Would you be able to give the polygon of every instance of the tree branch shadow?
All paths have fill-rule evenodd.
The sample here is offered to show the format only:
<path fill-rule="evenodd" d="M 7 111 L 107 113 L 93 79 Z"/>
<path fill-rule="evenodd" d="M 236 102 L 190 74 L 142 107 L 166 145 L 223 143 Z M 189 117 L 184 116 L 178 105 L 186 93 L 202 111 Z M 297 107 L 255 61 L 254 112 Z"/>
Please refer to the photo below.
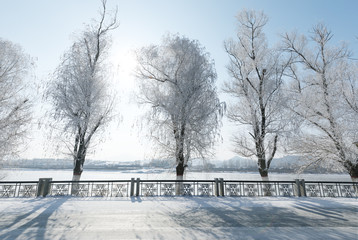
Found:
<path fill-rule="evenodd" d="M 22 212 L 24 213 L 13 218 L 9 215 L 5 216 L 5 213 L 0 213 L 0 218 L 10 220 L 2 228 L 5 229 L 4 233 L 0 233 L 0 239 L 15 239 L 25 233 L 29 239 L 44 239 L 45 237 L 46 228 L 50 225 L 55 225 L 61 224 L 54 220 L 50 220 L 50 218 L 57 209 L 69 199 L 66 197 L 62 197 L 58 198 L 54 198 L 46 199 L 38 198 L 29 200 L 28 202 L 34 203 L 33 209 L 25 208 L 16 211 L 18 212 Z"/>
<path fill-rule="evenodd" d="M 356 211 L 334 202 L 334 207 L 324 207 L 331 203 L 329 199 L 321 200 L 321 204 L 313 203 L 308 200 L 302 201 L 298 200 L 293 207 L 287 207 L 273 206 L 268 202 L 261 206 L 257 204 L 251 204 L 254 200 L 247 198 L 233 198 L 229 197 L 221 200 L 219 205 L 216 198 L 203 198 L 194 197 L 186 199 L 192 201 L 195 208 L 189 208 L 185 211 L 179 212 L 171 212 L 171 217 L 180 227 L 184 228 L 186 232 L 182 232 L 183 236 L 192 233 L 191 235 L 203 235 L 211 239 L 263 239 L 291 239 L 292 234 L 297 239 L 307 239 L 308 233 L 301 229 L 306 229 L 313 234 L 319 234 L 318 239 L 355 239 L 356 235 L 351 232 L 336 231 L 335 228 L 356 228 L 358 220 L 356 216 Z M 327 229 L 322 232 L 321 228 Z M 354 221 L 350 221 L 353 216 Z"/>

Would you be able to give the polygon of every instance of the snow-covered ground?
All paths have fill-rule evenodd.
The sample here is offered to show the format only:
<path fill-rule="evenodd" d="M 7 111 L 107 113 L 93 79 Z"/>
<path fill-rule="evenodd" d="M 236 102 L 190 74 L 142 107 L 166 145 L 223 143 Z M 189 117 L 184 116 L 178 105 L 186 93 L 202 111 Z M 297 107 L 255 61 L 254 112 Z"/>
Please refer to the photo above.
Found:
<path fill-rule="evenodd" d="M 165 169 L 146 169 L 131 171 L 122 171 L 88 170 L 85 169 L 81 178 L 83 180 L 129 180 L 132 178 L 140 178 L 143 180 L 176 180 L 175 172 Z M 0 181 L 36 181 L 40 178 L 52 178 L 59 181 L 64 180 L 72 180 L 72 170 L 50 170 L 28 169 L 0 169 Z M 194 172 L 188 171 L 185 176 L 185 179 L 190 180 L 211 180 L 215 178 L 223 178 L 226 180 L 262 180 L 258 172 L 249 173 L 231 172 Z M 270 180 L 275 181 L 290 181 L 296 179 L 304 179 L 307 181 L 351 181 L 349 174 L 298 174 L 276 173 L 269 173 Z"/>
<path fill-rule="evenodd" d="M 0 199 L 0 239 L 129 239 L 276 239 L 347 239 L 358 240 L 358 200 L 343 198 L 257 198 L 179 197 L 129 198 L 89 198 L 59 197 L 58 198 Z"/>

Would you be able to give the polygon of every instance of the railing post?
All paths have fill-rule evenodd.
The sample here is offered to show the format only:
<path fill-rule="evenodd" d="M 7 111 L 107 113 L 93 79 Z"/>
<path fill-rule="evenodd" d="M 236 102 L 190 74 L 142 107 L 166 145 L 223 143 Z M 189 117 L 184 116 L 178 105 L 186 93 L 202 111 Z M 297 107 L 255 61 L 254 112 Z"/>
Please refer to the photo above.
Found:
<path fill-rule="evenodd" d="M 214 193 L 217 198 L 219 195 L 219 183 L 218 178 L 214 178 L 214 187 L 215 193 Z"/>
<path fill-rule="evenodd" d="M 135 179 L 136 178 L 131 178 L 130 189 L 130 197 L 133 197 L 134 195 L 134 191 L 135 183 L 134 185 Z"/>
<path fill-rule="evenodd" d="M 52 178 L 40 178 L 38 183 L 37 190 L 37 197 L 41 196 L 46 197 L 48 194 L 50 190 L 51 185 L 50 183 L 52 180 Z"/>
<path fill-rule="evenodd" d="M 301 192 L 300 181 L 299 179 L 295 179 L 294 190 L 295 196 L 300 197 L 301 197 Z"/>
<path fill-rule="evenodd" d="M 41 196 L 43 183 L 42 179 L 40 178 L 37 185 L 37 192 L 36 196 L 38 197 Z"/>
<path fill-rule="evenodd" d="M 219 182 L 220 190 L 220 196 L 224 197 L 225 196 L 224 189 L 224 182 L 223 178 L 220 178 L 219 180 L 220 184 Z"/>
<path fill-rule="evenodd" d="M 140 178 L 137 178 L 136 183 L 136 195 L 138 198 L 140 191 Z"/>
<path fill-rule="evenodd" d="M 301 197 L 306 197 L 307 196 L 306 193 L 305 181 L 306 180 L 302 179 L 300 181 L 300 191 Z"/>

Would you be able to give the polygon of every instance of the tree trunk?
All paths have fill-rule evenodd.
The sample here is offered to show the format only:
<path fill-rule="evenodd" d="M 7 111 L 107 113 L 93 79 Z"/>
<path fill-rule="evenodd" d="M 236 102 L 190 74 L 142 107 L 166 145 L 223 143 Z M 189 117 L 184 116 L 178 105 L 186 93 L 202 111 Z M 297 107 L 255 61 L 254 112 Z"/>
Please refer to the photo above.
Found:
<path fill-rule="evenodd" d="M 259 172 L 262 179 L 262 181 L 267 182 L 269 181 L 268 172 L 268 168 L 266 167 L 266 163 L 265 159 L 261 159 L 259 162 Z M 264 196 L 270 196 L 272 195 L 270 190 L 271 188 L 270 183 L 265 183 L 262 185 L 262 189 Z"/>
<path fill-rule="evenodd" d="M 263 175 L 265 176 L 261 175 L 262 181 L 269 181 L 269 179 L 268 175 Z"/>
<path fill-rule="evenodd" d="M 179 196 L 183 194 L 183 184 L 184 186 L 183 182 L 180 182 L 183 180 L 183 176 L 178 176 L 178 174 L 176 180 L 179 182 L 176 182 L 175 189 L 176 189 L 175 192 L 176 190 L 175 195 L 178 196 Z"/>
<path fill-rule="evenodd" d="M 353 183 L 355 183 L 354 185 L 354 189 L 356 193 L 356 196 L 358 196 L 358 184 L 357 186 L 358 182 L 358 163 L 354 164 L 351 163 L 349 166 L 350 167 L 349 169 L 349 173 L 351 177 Z"/>
<path fill-rule="evenodd" d="M 271 191 L 271 187 L 272 187 L 270 183 L 268 183 L 269 182 L 268 172 L 267 168 L 266 170 L 263 170 L 259 169 L 261 177 L 263 182 L 268 182 L 262 184 L 262 189 L 264 196 L 272 196 Z"/>
<path fill-rule="evenodd" d="M 181 162 L 179 162 L 176 168 L 177 180 L 182 181 L 183 179 L 185 168 L 184 164 L 181 160 Z M 176 195 L 178 195 L 178 196 L 183 194 L 183 182 L 177 182 L 176 185 Z"/>
<path fill-rule="evenodd" d="M 358 182 L 358 163 L 356 164 L 352 164 L 350 165 L 348 170 L 350 175 L 353 182 Z"/>
<path fill-rule="evenodd" d="M 176 175 L 178 176 L 182 176 L 184 175 L 184 171 L 185 169 L 183 161 L 180 161 L 177 166 L 176 169 Z"/>
<path fill-rule="evenodd" d="M 73 173 L 73 176 L 72 181 L 78 181 L 76 182 L 80 181 L 81 176 L 81 172 L 80 174 Z"/>
<path fill-rule="evenodd" d="M 346 160 L 343 165 L 348 172 L 353 182 L 358 182 L 358 163 L 355 163 L 355 164 L 350 161 Z"/>
<path fill-rule="evenodd" d="M 71 181 L 79 181 L 83 170 L 83 164 L 81 160 L 79 159 L 75 159 L 75 164 L 73 172 L 73 180 Z"/>
<path fill-rule="evenodd" d="M 268 169 L 266 165 L 266 160 L 261 158 L 261 159 L 258 160 L 258 162 L 259 168 L 258 168 L 260 175 L 261 176 L 263 181 L 268 181 L 268 173 Z M 266 178 L 267 180 L 265 180 Z"/>
<path fill-rule="evenodd" d="M 78 195 L 79 185 L 79 183 L 83 169 L 84 157 L 80 158 L 75 158 L 75 164 L 73 172 L 73 176 L 72 181 L 73 181 L 71 191 L 71 195 Z"/>

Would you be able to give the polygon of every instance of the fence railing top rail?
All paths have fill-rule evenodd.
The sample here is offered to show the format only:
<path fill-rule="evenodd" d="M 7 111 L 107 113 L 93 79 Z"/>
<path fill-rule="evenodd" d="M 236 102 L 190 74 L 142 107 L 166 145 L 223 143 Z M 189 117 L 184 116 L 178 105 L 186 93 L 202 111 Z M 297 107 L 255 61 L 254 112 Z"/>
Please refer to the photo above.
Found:
<path fill-rule="evenodd" d="M 216 181 L 214 180 L 144 180 L 140 179 L 141 182 L 174 182 L 172 183 L 181 182 L 190 182 L 188 183 L 193 182 L 202 182 L 200 183 L 206 182 L 211 183 Z"/>
<path fill-rule="evenodd" d="M 131 180 L 82 180 L 78 181 L 64 180 L 58 180 L 54 181 L 48 181 L 51 183 L 110 183 L 114 182 L 112 183 L 121 182 L 131 182 Z"/>
<path fill-rule="evenodd" d="M 123 183 L 129 183 L 133 180 L 82 180 L 78 181 L 64 180 L 51 180 L 48 182 L 53 183 L 114 183 L 118 182 Z M 147 180 L 139 179 L 141 183 L 142 182 L 146 183 L 146 182 L 150 183 L 155 182 L 159 183 L 160 182 L 175 183 L 179 182 L 188 183 L 196 182 L 205 183 L 210 183 L 215 182 L 215 179 L 211 180 L 175 180 L 157 180 L 159 179 Z M 227 180 L 223 179 L 224 182 L 231 183 L 287 183 L 295 183 L 295 180 L 289 181 L 281 181 L 277 180 L 273 181 L 251 180 Z M 305 181 L 305 183 L 320 184 L 358 184 L 358 182 L 346 181 Z M 0 181 L 0 184 L 35 184 L 39 182 L 38 180 L 36 181 Z M 137 178 L 135 178 L 134 181 L 137 181 Z M 222 180 L 219 177 L 218 180 Z"/>
<path fill-rule="evenodd" d="M 235 182 L 250 183 L 259 183 L 257 182 L 264 183 L 295 183 L 295 181 L 294 180 L 290 181 L 271 181 L 255 180 L 224 180 L 224 182 L 233 182 L 237 183 Z"/>
<path fill-rule="evenodd" d="M 38 183 L 38 179 L 37 181 L 0 181 L 0 184 L 17 184 L 22 183 L 20 184 L 25 183 L 31 184 L 35 183 Z"/>
<path fill-rule="evenodd" d="M 334 184 L 358 184 L 358 182 L 348 181 L 305 181 L 305 183 L 312 183 L 317 184 L 321 183 Z"/>

